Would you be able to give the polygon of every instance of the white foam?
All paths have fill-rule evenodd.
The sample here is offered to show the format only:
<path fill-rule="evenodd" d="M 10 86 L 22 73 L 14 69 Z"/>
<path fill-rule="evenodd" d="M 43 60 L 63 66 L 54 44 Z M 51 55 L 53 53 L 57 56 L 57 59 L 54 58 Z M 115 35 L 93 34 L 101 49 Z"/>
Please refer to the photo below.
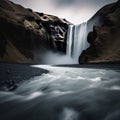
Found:
<path fill-rule="evenodd" d="M 51 93 L 55 95 L 63 95 L 73 93 L 73 91 L 63 91 L 55 90 Z"/>
<path fill-rule="evenodd" d="M 38 91 L 31 94 L 27 97 L 27 100 L 30 100 L 38 97 L 44 95 L 44 93 L 40 91 L 38 92 Z"/>
<path fill-rule="evenodd" d="M 88 79 L 94 82 L 98 82 L 101 81 L 101 77 L 98 77 L 94 78 Z"/>
<path fill-rule="evenodd" d="M 69 108 L 64 108 L 63 111 L 60 116 L 60 120 L 78 120 L 78 112 L 73 109 Z"/>
<path fill-rule="evenodd" d="M 113 86 L 107 89 L 114 90 L 120 90 L 120 86 Z"/>

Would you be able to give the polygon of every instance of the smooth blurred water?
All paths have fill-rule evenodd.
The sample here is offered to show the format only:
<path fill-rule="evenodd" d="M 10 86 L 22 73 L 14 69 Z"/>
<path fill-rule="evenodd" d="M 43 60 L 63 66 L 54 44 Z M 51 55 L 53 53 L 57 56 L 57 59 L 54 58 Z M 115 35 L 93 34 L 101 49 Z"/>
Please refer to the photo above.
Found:
<path fill-rule="evenodd" d="M 66 49 L 68 57 L 72 58 L 75 64 L 76 63 L 77 65 L 79 57 L 83 50 L 87 49 L 89 45 L 87 41 L 87 22 L 85 23 L 83 23 L 79 25 L 70 25 L 68 29 L 67 38 L 67 49 Z"/>
<path fill-rule="evenodd" d="M 32 67 L 39 67 L 44 69 L 49 70 L 49 73 L 43 74 L 40 76 L 35 77 L 30 80 L 20 84 L 19 88 L 12 92 L 0 91 L 0 120 L 120 120 L 120 69 L 104 68 L 95 67 L 97 68 L 88 67 L 90 68 L 71 67 L 67 66 L 67 67 L 52 66 L 46 65 L 35 65 Z"/>

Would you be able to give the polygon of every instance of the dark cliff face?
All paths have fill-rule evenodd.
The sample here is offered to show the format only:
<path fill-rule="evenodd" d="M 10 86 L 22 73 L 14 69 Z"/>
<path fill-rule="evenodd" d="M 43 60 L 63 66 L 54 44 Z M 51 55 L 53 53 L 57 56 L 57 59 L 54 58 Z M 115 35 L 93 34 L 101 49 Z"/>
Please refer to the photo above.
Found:
<path fill-rule="evenodd" d="M 46 51 L 51 50 L 63 52 L 65 52 L 66 48 L 66 43 L 65 39 L 67 30 L 69 23 L 65 19 L 61 19 L 55 16 L 48 15 L 43 13 L 39 13 L 35 12 L 30 9 L 26 9 L 19 5 L 13 3 L 7 0 L 1 0 L 0 3 L 0 61 L 14 62 L 25 63 L 38 62 L 42 62 L 42 57 L 45 53 Z"/>
<path fill-rule="evenodd" d="M 83 63 L 120 63 L 120 1 L 116 2 L 118 3 L 115 3 L 108 5 L 104 7 L 96 13 L 96 14 L 92 19 L 88 21 L 90 23 L 91 21 L 98 22 L 96 18 L 99 18 L 99 26 L 95 26 L 93 27 L 93 31 L 89 32 L 88 37 L 88 42 L 90 43 L 90 47 L 87 50 L 83 51 L 79 58 L 79 62 L 80 64 Z"/>

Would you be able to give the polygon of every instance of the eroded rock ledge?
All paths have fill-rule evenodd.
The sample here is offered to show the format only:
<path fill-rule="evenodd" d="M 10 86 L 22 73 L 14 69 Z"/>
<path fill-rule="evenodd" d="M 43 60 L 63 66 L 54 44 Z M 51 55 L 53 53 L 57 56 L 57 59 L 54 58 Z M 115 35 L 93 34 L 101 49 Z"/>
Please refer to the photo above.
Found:
<path fill-rule="evenodd" d="M 64 19 L 61 19 L 55 16 L 49 15 L 42 13 L 35 12 L 31 9 L 27 9 L 21 6 L 7 0 L 1 0 L 0 3 L 0 61 L 12 62 L 25 63 L 31 63 L 42 62 L 42 57 L 45 53 L 47 51 L 52 50 L 56 51 L 65 52 L 66 48 L 66 34 L 68 26 L 70 23 Z"/>

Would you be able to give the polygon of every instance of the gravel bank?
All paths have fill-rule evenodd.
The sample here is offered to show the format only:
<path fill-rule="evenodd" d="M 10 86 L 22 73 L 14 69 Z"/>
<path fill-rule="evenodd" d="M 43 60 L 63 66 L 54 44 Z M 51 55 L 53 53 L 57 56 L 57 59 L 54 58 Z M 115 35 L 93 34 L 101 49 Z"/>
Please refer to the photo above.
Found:
<path fill-rule="evenodd" d="M 29 66 L 31 65 L 25 64 L 14 64 L 4 63 L 0 63 L 0 90 L 6 90 L 10 91 L 16 89 L 18 87 L 19 83 L 24 81 L 27 80 L 31 79 L 32 77 L 39 76 L 44 73 L 48 73 L 48 71 L 40 68 L 36 68 Z"/>

